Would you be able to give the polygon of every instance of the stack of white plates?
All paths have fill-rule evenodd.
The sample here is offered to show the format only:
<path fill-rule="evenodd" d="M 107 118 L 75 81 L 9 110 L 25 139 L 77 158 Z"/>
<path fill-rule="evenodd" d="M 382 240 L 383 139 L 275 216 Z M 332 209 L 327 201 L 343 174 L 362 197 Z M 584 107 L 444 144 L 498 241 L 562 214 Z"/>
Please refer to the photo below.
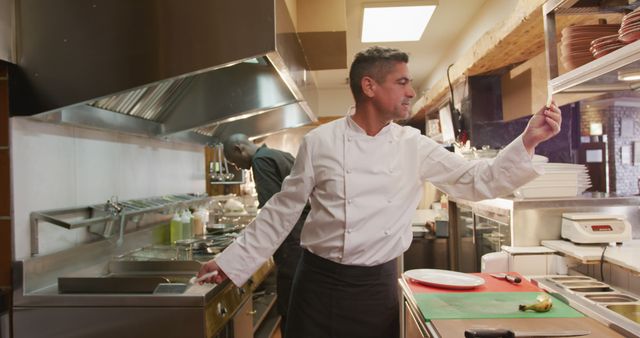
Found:
<path fill-rule="evenodd" d="M 561 163 L 543 163 L 545 173 L 537 178 L 519 188 L 514 191 L 514 196 L 521 198 L 545 198 L 568 197 L 574 197 L 579 195 L 586 190 L 591 187 L 591 184 L 587 169 L 584 165 L 579 164 Z"/>

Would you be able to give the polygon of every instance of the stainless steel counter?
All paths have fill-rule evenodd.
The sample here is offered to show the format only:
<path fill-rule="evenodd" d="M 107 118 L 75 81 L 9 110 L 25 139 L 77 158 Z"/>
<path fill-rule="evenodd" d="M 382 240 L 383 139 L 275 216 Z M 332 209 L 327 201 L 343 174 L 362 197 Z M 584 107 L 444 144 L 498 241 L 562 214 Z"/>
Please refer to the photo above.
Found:
<path fill-rule="evenodd" d="M 539 287 L 561 299 L 573 307 L 627 337 L 640 337 L 640 320 L 636 314 L 634 321 L 623 315 L 630 312 L 616 311 L 619 307 L 630 306 L 634 307 L 636 312 L 640 305 L 640 299 L 636 296 L 615 288 L 613 288 L 590 277 L 584 276 L 550 276 L 548 277 L 541 277 L 532 279 Z"/>
<path fill-rule="evenodd" d="M 561 223 L 561 215 L 565 212 L 599 212 L 625 215 L 632 225 L 634 238 L 640 238 L 640 196 L 620 196 L 592 194 L 569 198 L 537 199 L 520 199 L 513 197 L 507 197 L 473 202 L 462 199 L 450 198 L 450 202 L 470 207 L 474 213 L 483 217 L 500 221 L 507 220 L 511 226 L 511 246 L 538 246 L 542 240 L 549 240 L 560 239 Z"/>
<path fill-rule="evenodd" d="M 120 246 L 113 240 L 103 240 L 44 256 L 36 256 L 14 265 L 14 334 L 15 338 L 44 336 L 51 337 L 138 337 L 143 336 L 172 337 L 216 337 L 227 334 L 228 326 L 236 314 L 251 297 L 251 292 L 274 266 L 270 261 L 246 284 L 238 289 L 228 280 L 219 285 L 208 284 L 200 285 L 188 284 L 188 280 L 197 274 L 202 262 L 211 259 L 213 255 L 200 254 L 197 259 L 180 260 L 164 257 L 155 260 L 141 254 L 140 248 L 148 247 L 154 243 L 158 228 L 152 227 L 127 234 L 124 243 Z M 124 286 L 150 277 L 171 283 L 163 286 L 180 286 L 177 291 L 171 287 L 169 294 L 153 288 L 137 292 L 113 292 L 113 287 Z M 80 283 L 72 284 L 80 287 L 84 283 L 98 282 L 101 286 L 110 285 L 109 292 L 93 288 L 60 288 L 62 279 Z"/>

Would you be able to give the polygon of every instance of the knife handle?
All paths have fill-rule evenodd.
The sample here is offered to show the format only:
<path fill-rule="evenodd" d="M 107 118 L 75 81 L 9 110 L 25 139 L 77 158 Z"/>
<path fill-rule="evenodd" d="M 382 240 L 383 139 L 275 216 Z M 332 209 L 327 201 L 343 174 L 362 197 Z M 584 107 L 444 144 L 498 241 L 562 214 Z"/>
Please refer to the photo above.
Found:
<path fill-rule="evenodd" d="M 515 338 L 515 334 L 511 331 L 506 329 L 492 328 L 480 328 L 478 329 L 469 329 L 465 330 L 465 338 Z"/>
<path fill-rule="evenodd" d="M 521 282 L 521 278 L 517 276 L 506 274 L 508 275 L 505 275 L 506 280 L 507 280 L 512 283 L 516 284 Z"/>

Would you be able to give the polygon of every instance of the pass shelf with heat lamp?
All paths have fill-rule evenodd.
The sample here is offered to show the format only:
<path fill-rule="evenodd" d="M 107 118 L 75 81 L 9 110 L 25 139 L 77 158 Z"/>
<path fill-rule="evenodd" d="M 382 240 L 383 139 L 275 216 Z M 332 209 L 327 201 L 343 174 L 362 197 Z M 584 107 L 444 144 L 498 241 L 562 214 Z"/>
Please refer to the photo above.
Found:
<path fill-rule="evenodd" d="M 596 16 L 601 13 L 617 13 L 624 14 L 640 6 L 640 1 L 626 6 L 610 7 L 597 6 L 585 7 L 578 7 L 581 2 L 573 0 L 549 0 L 543 6 L 545 41 L 547 60 L 549 71 L 549 94 L 588 93 L 596 93 L 622 91 L 635 91 L 640 89 L 640 41 L 634 41 L 623 47 L 563 74 L 559 74 L 559 67 L 557 47 L 556 17 L 562 15 L 592 14 Z M 637 77 L 629 77 L 636 73 Z"/>

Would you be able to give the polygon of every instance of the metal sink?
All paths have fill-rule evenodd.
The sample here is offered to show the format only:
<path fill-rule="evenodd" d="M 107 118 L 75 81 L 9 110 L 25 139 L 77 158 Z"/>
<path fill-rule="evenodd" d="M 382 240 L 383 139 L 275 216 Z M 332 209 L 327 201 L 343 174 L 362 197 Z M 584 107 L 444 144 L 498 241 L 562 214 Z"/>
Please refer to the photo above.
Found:
<path fill-rule="evenodd" d="M 600 282 L 594 281 L 572 281 L 570 282 L 561 282 L 560 284 L 565 287 L 569 288 L 574 287 L 592 287 L 609 286 L 605 284 Z"/>
<path fill-rule="evenodd" d="M 550 279 L 556 283 L 556 284 L 565 289 L 578 293 L 593 293 L 612 292 L 616 291 L 610 287 L 610 286 L 606 284 L 590 278 L 584 278 L 576 279 L 575 277 L 571 277 L 571 279 L 563 279 L 556 277 Z"/>
<path fill-rule="evenodd" d="M 556 277 L 550 277 L 549 279 L 556 282 L 560 282 L 579 281 L 594 281 L 595 279 L 585 276 L 558 276 Z"/>
<path fill-rule="evenodd" d="M 590 295 L 585 295 L 584 297 L 592 301 L 599 303 L 627 303 L 639 301 L 636 298 L 629 296 L 621 294 L 592 294 Z"/>
<path fill-rule="evenodd" d="M 640 304 L 616 304 L 614 305 L 605 305 L 608 309 L 617 313 L 637 323 L 640 323 Z"/>
<path fill-rule="evenodd" d="M 608 286 L 604 285 L 600 286 L 593 286 L 573 287 L 567 287 L 568 290 L 579 293 L 585 293 L 606 292 L 614 292 L 615 290 Z"/>
<path fill-rule="evenodd" d="M 58 278 L 58 291 L 62 294 L 74 293 L 89 294 L 94 294 L 98 293 L 103 294 L 126 293 L 152 293 L 159 284 L 164 283 L 169 283 L 169 280 L 160 276 L 106 276 L 104 277 L 62 277 Z"/>
<path fill-rule="evenodd" d="M 190 278 L 196 275 L 200 268 L 200 263 L 193 261 L 111 261 L 109 265 L 109 273 L 102 276 L 70 276 L 58 278 L 58 292 L 63 293 L 100 293 L 104 294 L 115 293 L 155 293 L 160 284 L 164 286 L 163 290 L 171 289 L 175 293 L 184 292 L 189 282 Z M 173 284 L 172 288 L 165 284 Z"/>

